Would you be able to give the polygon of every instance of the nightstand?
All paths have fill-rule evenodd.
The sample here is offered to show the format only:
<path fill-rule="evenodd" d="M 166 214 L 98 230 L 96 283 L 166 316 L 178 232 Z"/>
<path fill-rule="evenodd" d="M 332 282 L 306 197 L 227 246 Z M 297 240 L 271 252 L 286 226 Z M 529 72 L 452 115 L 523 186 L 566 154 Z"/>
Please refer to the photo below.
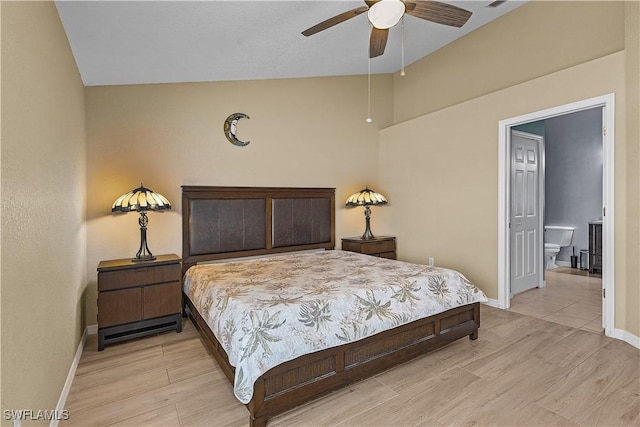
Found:
<path fill-rule="evenodd" d="M 98 351 L 103 350 L 106 344 L 174 329 L 178 332 L 182 331 L 181 259 L 175 254 L 157 256 L 155 260 L 142 262 L 134 262 L 130 259 L 109 260 L 100 262 L 98 267 Z"/>
<path fill-rule="evenodd" d="M 380 236 L 373 239 L 368 239 L 366 240 L 359 237 L 342 238 L 342 250 L 351 251 L 369 255 L 391 259 L 396 259 L 396 238 L 392 236 Z"/>

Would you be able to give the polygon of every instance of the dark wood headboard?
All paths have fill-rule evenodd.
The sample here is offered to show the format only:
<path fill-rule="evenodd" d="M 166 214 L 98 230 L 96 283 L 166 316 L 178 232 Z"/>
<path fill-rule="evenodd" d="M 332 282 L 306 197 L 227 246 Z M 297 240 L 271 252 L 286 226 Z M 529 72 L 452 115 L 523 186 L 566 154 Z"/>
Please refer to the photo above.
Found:
<path fill-rule="evenodd" d="M 183 250 L 183 272 L 199 262 L 313 249 L 335 249 L 335 188 L 243 187 L 182 186 Z"/>

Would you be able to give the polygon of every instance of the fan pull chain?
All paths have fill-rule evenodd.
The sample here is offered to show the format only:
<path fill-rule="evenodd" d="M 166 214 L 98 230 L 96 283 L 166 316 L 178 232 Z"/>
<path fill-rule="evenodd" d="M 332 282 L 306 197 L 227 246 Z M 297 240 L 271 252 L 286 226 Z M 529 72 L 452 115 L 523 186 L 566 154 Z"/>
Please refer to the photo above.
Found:
<path fill-rule="evenodd" d="M 371 59 L 369 54 L 367 54 L 368 62 L 368 69 L 367 92 L 367 115 L 366 120 L 365 118 L 366 123 L 372 123 L 373 120 L 371 116 Z"/>
<path fill-rule="evenodd" d="M 405 76 L 405 59 L 404 55 L 405 51 L 404 44 L 405 40 L 404 21 L 404 15 L 401 20 L 401 67 L 400 76 Z"/>

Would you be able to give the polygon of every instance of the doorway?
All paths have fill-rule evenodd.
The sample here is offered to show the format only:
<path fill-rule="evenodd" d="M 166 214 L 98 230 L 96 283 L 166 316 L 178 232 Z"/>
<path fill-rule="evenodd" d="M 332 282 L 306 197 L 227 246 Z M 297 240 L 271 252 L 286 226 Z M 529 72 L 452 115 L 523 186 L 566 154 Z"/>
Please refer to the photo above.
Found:
<path fill-rule="evenodd" d="M 602 324 L 607 336 L 614 336 L 615 300 L 614 265 L 614 173 L 614 93 L 603 96 L 589 99 L 500 121 L 499 126 L 499 182 L 498 273 L 498 308 L 509 308 L 511 293 L 511 245 L 509 224 L 511 209 L 511 142 L 512 128 L 527 123 L 534 122 L 584 110 L 602 107 L 603 141 L 603 192 L 602 203 L 603 207 L 602 218 L 603 223 L 602 308 Z"/>

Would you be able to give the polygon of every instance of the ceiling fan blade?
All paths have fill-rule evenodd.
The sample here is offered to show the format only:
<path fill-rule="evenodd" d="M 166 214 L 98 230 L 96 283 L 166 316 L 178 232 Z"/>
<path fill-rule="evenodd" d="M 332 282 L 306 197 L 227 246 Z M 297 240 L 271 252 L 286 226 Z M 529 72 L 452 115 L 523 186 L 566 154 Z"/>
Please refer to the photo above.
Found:
<path fill-rule="evenodd" d="M 370 48 L 369 57 L 374 58 L 383 54 L 387 43 L 389 29 L 380 29 L 373 27 L 372 28 L 370 39 Z"/>
<path fill-rule="evenodd" d="M 472 14 L 472 12 L 462 8 L 448 4 L 435 1 L 416 0 L 406 1 L 406 13 L 413 16 L 433 22 L 450 26 L 461 27 L 466 23 Z"/>
<path fill-rule="evenodd" d="M 306 30 L 301 33 L 305 36 L 309 36 L 317 33 L 352 18 L 361 14 L 368 10 L 368 6 L 362 6 L 340 14 L 326 20 L 318 24 L 313 26 Z"/>

